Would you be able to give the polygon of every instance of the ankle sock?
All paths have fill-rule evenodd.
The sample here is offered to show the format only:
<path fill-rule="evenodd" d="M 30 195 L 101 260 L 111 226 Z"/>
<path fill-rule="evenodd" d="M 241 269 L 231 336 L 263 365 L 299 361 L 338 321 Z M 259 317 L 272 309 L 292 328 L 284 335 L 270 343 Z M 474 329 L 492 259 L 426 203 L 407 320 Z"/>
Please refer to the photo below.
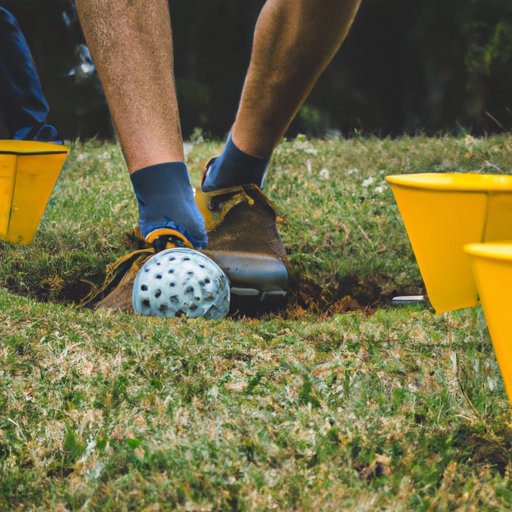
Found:
<path fill-rule="evenodd" d="M 205 248 L 207 244 L 207 238 L 204 220 L 195 203 L 194 196 L 191 186 L 186 165 L 182 162 L 171 162 L 150 166 L 137 171 L 131 175 L 132 184 L 138 201 L 139 217 L 139 228 L 144 237 L 154 230 L 167 227 L 178 231 L 188 238 L 195 248 Z"/>
<path fill-rule="evenodd" d="M 259 186 L 263 185 L 264 178 L 270 159 L 254 157 L 240 150 L 234 143 L 230 134 L 227 140 L 223 151 L 221 155 L 213 161 L 208 170 L 202 186 L 203 191 L 208 192 L 224 188 L 253 183 Z"/>

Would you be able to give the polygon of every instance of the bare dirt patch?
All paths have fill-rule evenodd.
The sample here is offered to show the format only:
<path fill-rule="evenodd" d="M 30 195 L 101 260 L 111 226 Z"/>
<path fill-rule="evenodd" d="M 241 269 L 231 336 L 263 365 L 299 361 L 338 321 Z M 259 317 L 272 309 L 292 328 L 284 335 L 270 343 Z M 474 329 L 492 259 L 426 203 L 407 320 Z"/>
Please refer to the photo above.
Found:
<path fill-rule="evenodd" d="M 397 295 L 411 295 L 421 293 L 416 289 L 409 287 L 399 287 L 392 284 L 383 276 L 362 277 L 355 275 L 347 275 L 335 286 L 324 286 L 307 279 L 296 279 L 291 282 L 289 297 L 285 303 L 275 305 L 282 315 L 301 316 L 301 311 L 320 315 L 324 317 L 339 313 L 358 310 L 370 313 L 378 308 L 389 306 L 393 297 Z M 69 276 L 65 279 L 55 275 L 38 280 L 28 282 L 22 278 L 10 277 L 5 281 L 5 286 L 11 293 L 22 296 L 27 296 L 41 302 L 79 304 L 90 291 L 93 286 L 102 282 L 104 275 L 92 269 L 85 275 L 75 275 Z M 255 304 L 244 304 L 235 302 L 232 313 L 256 316 L 269 312 Z"/>

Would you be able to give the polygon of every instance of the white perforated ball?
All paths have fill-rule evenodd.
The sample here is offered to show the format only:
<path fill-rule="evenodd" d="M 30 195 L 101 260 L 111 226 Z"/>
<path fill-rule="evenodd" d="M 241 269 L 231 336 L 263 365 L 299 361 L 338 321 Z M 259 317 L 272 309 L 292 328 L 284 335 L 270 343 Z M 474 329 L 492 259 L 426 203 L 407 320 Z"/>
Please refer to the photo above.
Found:
<path fill-rule="evenodd" d="M 174 248 L 162 251 L 149 259 L 142 267 L 136 277 L 134 284 L 132 298 L 134 310 L 138 313 L 149 316 L 170 317 L 185 315 L 192 317 L 203 317 L 207 319 L 220 319 L 228 313 L 230 302 L 230 293 L 229 282 L 226 275 L 218 265 L 205 255 L 197 251 L 185 248 Z"/>

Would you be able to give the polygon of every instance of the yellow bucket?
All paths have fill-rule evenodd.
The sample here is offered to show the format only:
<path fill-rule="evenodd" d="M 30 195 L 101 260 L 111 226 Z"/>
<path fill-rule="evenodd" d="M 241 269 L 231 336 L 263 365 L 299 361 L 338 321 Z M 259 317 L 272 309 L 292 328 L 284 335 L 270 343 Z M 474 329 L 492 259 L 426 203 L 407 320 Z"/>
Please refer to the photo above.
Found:
<path fill-rule="evenodd" d="M 464 251 L 470 255 L 476 283 L 495 352 L 509 400 L 512 404 L 512 261 L 512 242 L 497 244 L 469 244 L 464 247 Z"/>
<path fill-rule="evenodd" d="M 36 231 L 54 187 L 69 152 L 69 148 L 58 144 L 32 141 L 6 140 L 0 140 L 0 239 L 21 244 L 30 244 L 35 236 Z"/>
<path fill-rule="evenodd" d="M 437 313 L 441 313 L 478 305 L 478 293 L 471 270 L 469 256 L 462 251 L 465 244 L 503 240 L 512 240 L 512 176 L 502 175 L 425 173 L 410 175 L 388 176 L 387 180 L 390 184 L 408 235 L 431 303 Z"/>

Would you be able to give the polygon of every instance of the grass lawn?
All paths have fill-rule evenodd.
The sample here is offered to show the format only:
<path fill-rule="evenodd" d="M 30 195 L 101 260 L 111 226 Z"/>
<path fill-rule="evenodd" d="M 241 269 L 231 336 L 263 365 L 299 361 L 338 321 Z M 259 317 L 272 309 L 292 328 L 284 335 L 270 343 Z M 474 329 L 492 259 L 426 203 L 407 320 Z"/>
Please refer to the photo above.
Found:
<path fill-rule="evenodd" d="M 289 309 L 278 315 L 213 321 L 178 319 L 167 320 L 83 310 L 75 305 L 103 275 L 105 265 L 125 252 L 124 235 L 136 221 L 136 207 L 118 146 L 92 143 L 75 145 L 34 244 L 26 248 L 0 242 L 0 510 L 394 510 L 500 510 L 512 508 L 512 426 L 510 410 L 480 308 L 438 316 L 423 308 L 390 308 L 390 299 L 394 294 L 422 293 L 422 283 L 392 197 L 383 177 L 389 174 L 434 171 L 467 171 L 505 173 L 512 169 L 512 135 L 480 139 L 461 137 L 308 141 L 301 137 L 279 145 L 266 186 L 279 211 L 279 227 L 295 271 Z M 202 162 L 219 151 L 219 143 L 197 142 L 187 159 L 196 185 Z"/>

